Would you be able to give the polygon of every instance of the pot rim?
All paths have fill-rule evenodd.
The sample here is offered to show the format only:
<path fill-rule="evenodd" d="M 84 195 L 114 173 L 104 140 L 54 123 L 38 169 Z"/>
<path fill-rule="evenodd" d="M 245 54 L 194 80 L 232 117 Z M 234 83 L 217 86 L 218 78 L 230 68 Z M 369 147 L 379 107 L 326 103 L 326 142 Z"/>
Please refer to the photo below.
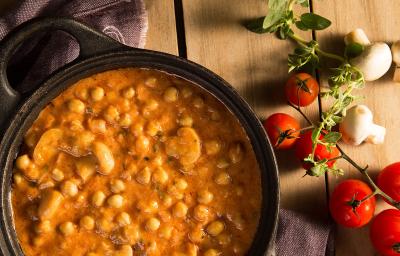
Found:
<path fill-rule="evenodd" d="M 258 162 L 261 173 L 262 197 L 261 213 L 258 227 L 250 249 L 247 255 L 266 255 L 266 251 L 272 248 L 277 227 L 279 207 L 279 178 L 276 160 L 271 144 L 260 122 L 248 104 L 231 85 L 217 75 L 202 66 L 183 58 L 160 52 L 130 48 L 125 49 L 99 55 L 72 63 L 55 72 L 30 96 L 24 100 L 11 117 L 4 130 L 4 134 L 0 146 L 0 167 L 3 171 L 0 175 L 1 187 L 0 191 L 1 209 L 1 233 L 3 234 L 8 251 L 2 251 L 6 255 L 23 255 L 16 234 L 13 223 L 11 199 L 12 168 L 24 135 L 45 105 L 60 94 L 64 90 L 81 79 L 103 71 L 127 67 L 133 67 L 155 69 L 187 79 L 213 95 L 229 109 L 239 121 L 250 140 Z"/>

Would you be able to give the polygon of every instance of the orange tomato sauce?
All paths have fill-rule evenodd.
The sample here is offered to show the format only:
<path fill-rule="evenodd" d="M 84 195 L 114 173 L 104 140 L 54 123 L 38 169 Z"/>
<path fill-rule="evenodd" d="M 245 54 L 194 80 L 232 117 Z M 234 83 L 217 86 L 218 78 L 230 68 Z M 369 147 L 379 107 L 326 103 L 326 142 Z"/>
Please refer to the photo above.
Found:
<path fill-rule="evenodd" d="M 43 109 L 25 136 L 23 145 L 15 163 L 12 196 L 14 223 L 18 238 L 25 255 L 149 255 L 206 255 L 244 255 L 250 246 L 258 225 L 261 205 L 261 192 L 260 171 L 248 137 L 235 116 L 213 96 L 189 81 L 155 70 L 126 68 L 103 72 L 81 80 L 63 92 Z"/>

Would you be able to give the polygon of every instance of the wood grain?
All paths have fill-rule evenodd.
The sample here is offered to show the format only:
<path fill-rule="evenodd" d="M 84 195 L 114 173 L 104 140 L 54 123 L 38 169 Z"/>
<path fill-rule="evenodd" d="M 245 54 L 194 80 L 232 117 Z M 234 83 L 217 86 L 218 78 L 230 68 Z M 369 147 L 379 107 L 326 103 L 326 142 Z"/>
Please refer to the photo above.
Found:
<path fill-rule="evenodd" d="M 265 1 L 253 0 L 244 1 L 238 0 L 223 1 L 207 0 L 183 1 L 184 16 L 188 58 L 207 67 L 218 74 L 232 84 L 253 108 L 260 117 L 264 118 L 276 112 L 285 112 L 290 113 L 301 119 L 299 115 L 286 105 L 283 87 L 288 76 L 287 71 L 287 53 L 293 50 L 294 45 L 287 41 L 281 41 L 268 34 L 259 35 L 248 31 L 241 25 L 246 20 L 264 15 L 267 8 Z M 308 177 L 302 178 L 304 172 L 295 158 L 292 151 L 277 153 L 281 182 L 281 204 L 283 208 L 291 209 L 306 213 L 312 214 L 322 219 L 327 216 L 325 193 L 325 183 L 323 178 L 319 179 Z M 317 105 L 308 108 L 308 113 L 316 119 L 318 115 Z M 307 38 L 311 38 L 311 33 L 302 35 Z"/>
<path fill-rule="evenodd" d="M 160 51 L 176 55 L 178 55 L 178 50 L 176 28 L 174 6 L 174 0 L 144 0 L 148 14 L 148 30 L 145 48 L 148 49 Z"/>
<path fill-rule="evenodd" d="M 319 1 L 313 0 L 314 12 L 328 18 L 332 21 L 332 26 L 325 31 L 316 33 L 316 37 L 322 48 L 335 52 L 341 52 L 343 48 L 343 36 L 348 32 L 358 27 L 363 28 L 372 42 L 377 41 L 391 42 L 400 39 L 400 30 L 396 29 L 400 26 L 400 2 L 396 0 L 357 0 L 347 1 L 341 0 Z M 398 109 L 400 104 L 400 87 L 391 81 L 393 74 L 393 69 L 378 81 L 367 83 L 367 87 L 354 93 L 366 97 L 359 103 L 367 105 L 374 112 L 374 122 L 387 128 L 386 143 L 382 145 L 363 145 L 359 147 L 344 146 L 344 148 L 352 158 L 362 165 L 369 164 L 371 176 L 376 176 L 380 169 L 393 162 L 400 161 L 398 150 L 400 143 L 399 133 L 400 121 L 397 114 L 393 110 Z M 368 227 L 359 230 L 351 230 L 343 228 L 338 228 L 336 238 L 336 254 L 341 256 L 360 255 L 365 256 L 376 255 L 369 240 Z M 341 164 L 346 173 L 344 177 L 330 177 L 329 182 L 331 191 L 337 183 L 346 178 L 364 179 L 354 168 L 346 164 Z M 386 206 L 381 199 L 379 200 L 377 213 Z"/>

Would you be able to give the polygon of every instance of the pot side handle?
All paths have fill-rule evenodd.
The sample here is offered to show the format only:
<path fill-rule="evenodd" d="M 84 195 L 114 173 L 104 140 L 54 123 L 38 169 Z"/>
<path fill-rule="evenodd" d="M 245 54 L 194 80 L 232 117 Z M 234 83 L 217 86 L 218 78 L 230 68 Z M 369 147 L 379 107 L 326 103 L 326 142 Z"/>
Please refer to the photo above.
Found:
<path fill-rule="evenodd" d="M 110 51 L 127 48 L 128 47 L 103 34 L 94 30 L 83 24 L 72 19 L 66 18 L 56 18 L 50 17 L 48 18 L 36 18 L 28 21 L 20 25 L 8 34 L 0 43 L 0 127 L 2 127 L 10 115 L 16 108 L 21 98 L 20 94 L 10 86 L 7 76 L 7 67 L 10 60 L 18 48 L 23 42 L 28 40 L 37 33 L 57 30 L 61 30 L 73 36 L 78 41 L 80 48 L 80 52 L 77 59 L 82 59 Z"/>

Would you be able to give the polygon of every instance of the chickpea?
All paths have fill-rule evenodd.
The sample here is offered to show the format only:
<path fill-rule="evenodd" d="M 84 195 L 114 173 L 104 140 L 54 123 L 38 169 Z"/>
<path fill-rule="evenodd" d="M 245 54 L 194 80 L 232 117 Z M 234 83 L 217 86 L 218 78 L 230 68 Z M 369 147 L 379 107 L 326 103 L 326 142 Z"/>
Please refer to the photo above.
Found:
<path fill-rule="evenodd" d="M 93 101 L 98 101 L 102 100 L 105 94 L 104 89 L 101 87 L 95 86 L 97 87 L 92 88 L 90 91 L 90 95 Z"/>
<path fill-rule="evenodd" d="M 136 181 L 141 184 L 144 185 L 149 183 L 151 179 L 152 174 L 150 169 L 149 167 L 145 167 L 145 168 L 138 172 L 136 176 Z"/>
<path fill-rule="evenodd" d="M 155 87 L 157 84 L 157 78 L 153 77 L 149 77 L 151 78 L 146 79 L 145 84 L 146 85 L 150 87 Z"/>
<path fill-rule="evenodd" d="M 31 162 L 26 170 L 21 170 L 22 172 L 28 179 L 33 180 L 38 180 L 40 178 L 41 172 L 39 168 L 32 162 Z"/>
<path fill-rule="evenodd" d="M 56 168 L 54 168 L 51 174 L 52 179 L 54 179 L 54 180 L 59 182 L 63 180 L 64 178 L 64 174 L 60 169 Z"/>
<path fill-rule="evenodd" d="M 161 127 L 159 123 L 155 121 L 151 121 L 153 122 L 149 122 L 147 126 L 146 131 L 149 136 L 155 136 L 161 131 Z"/>
<path fill-rule="evenodd" d="M 208 155 L 215 155 L 219 153 L 221 149 L 221 143 L 217 140 L 212 140 L 205 142 L 205 146 L 206 152 Z"/>
<path fill-rule="evenodd" d="M 111 106 L 108 106 L 103 115 L 105 120 L 108 122 L 112 123 L 119 120 L 119 113 L 118 109 L 114 106 L 110 105 Z"/>
<path fill-rule="evenodd" d="M 186 216 L 188 209 L 188 208 L 186 204 L 182 202 L 179 202 L 175 204 L 172 211 L 174 216 L 178 218 L 182 218 Z"/>
<path fill-rule="evenodd" d="M 88 121 L 89 128 L 92 132 L 97 133 L 105 133 L 106 131 L 106 122 L 102 119 L 92 119 Z"/>
<path fill-rule="evenodd" d="M 126 113 L 122 115 L 119 121 L 119 123 L 121 126 L 122 127 L 129 127 L 132 123 L 132 118 L 128 113 L 127 115 Z"/>
<path fill-rule="evenodd" d="M 119 179 L 114 179 L 116 180 L 112 180 L 110 184 L 110 190 L 114 193 L 120 193 L 124 191 L 126 187 L 125 186 L 125 185 L 123 181 Z"/>
<path fill-rule="evenodd" d="M 120 208 L 122 207 L 124 203 L 124 199 L 122 195 L 117 194 L 115 195 L 110 196 L 107 200 L 107 204 L 111 207 L 116 208 Z"/>
<path fill-rule="evenodd" d="M 228 154 L 230 159 L 233 164 L 240 162 L 243 158 L 244 154 L 243 150 L 244 152 L 243 146 L 239 143 L 235 143 L 237 144 L 232 145 L 229 150 Z"/>
<path fill-rule="evenodd" d="M 170 239 L 172 235 L 173 228 L 174 227 L 165 225 L 161 227 L 159 231 L 159 235 L 160 237 L 168 240 Z"/>
<path fill-rule="evenodd" d="M 220 116 L 219 112 L 215 111 L 214 110 L 211 114 L 211 120 L 214 121 L 219 121 L 221 117 Z"/>
<path fill-rule="evenodd" d="M 196 220 L 201 221 L 206 221 L 209 215 L 209 208 L 203 205 L 197 205 L 193 210 L 193 216 Z"/>
<path fill-rule="evenodd" d="M 185 87 L 184 87 L 181 92 L 182 96 L 185 98 L 187 98 L 191 96 L 193 92 L 191 88 Z"/>
<path fill-rule="evenodd" d="M 197 97 L 193 99 L 193 105 L 197 108 L 202 108 L 204 105 L 204 101 L 201 97 Z"/>
<path fill-rule="evenodd" d="M 79 224 L 81 228 L 88 230 L 92 230 L 94 228 L 95 224 L 95 223 L 94 219 L 90 216 L 85 216 L 81 218 Z"/>
<path fill-rule="evenodd" d="M 167 207 L 170 207 L 172 205 L 173 201 L 172 197 L 168 195 L 164 195 L 164 197 L 162 199 L 163 205 Z"/>
<path fill-rule="evenodd" d="M 184 195 L 175 185 L 170 185 L 167 190 L 167 193 L 173 196 L 177 199 L 179 200 L 183 199 Z"/>
<path fill-rule="evenodd" d="M 60 187 L 61 191 L 64 196 L 68 196 L 73 197 L 77 195 L 79 191 L 78 192 L 78 187 L 76 183 L 71 180 L 67 180 L 62 183 Z"/>
<path fill-rule="evenodd" d="M 135 89 L 133 87 L 129 87 L 124 89 L 122 94 L 124 98 L 128 99 L 132 99 L 135 95 Z"/>
<path fill-rule="evenodd" d="M 72 235 L 75 231 L 75 225 L 71 222 L 67 221 L 67 222 L 62 223 L 59 227 L 60 232 L 64 235 L 67 236 Z"/>
<path fill-rule="evenodd" d="M 222 185 L 227 185 L 231 182 L 231 178 L 230 175 L 226 172 L 222 172 L 220 173 L 216 176 L 214 180 L 217 183 L 215 184 Z"/>
<path fill-rule="evenodd" d="M 75 131 L 83 131 L 84 129 L 82 122 L 79 120 L 72 120 L 69 124 L 69 126 L 70 130 Z"/>
<path fill-rule="evenodd" d="M 34 226 L 34 229 L 37 234 L 41 234 L 48 233 L 52 231 L 52 226 L 50 221 L 48 220 L 43 220 L 45 221 L 41 221 Z"/>
<path fill-rule="evenodd" d="M 96 221 L 96 225 L 97 229 L 103 232 L 110 232 L 114 228 L 114 224 L 110 221 L 104 217 L 103 217 Z"/>
<path fill-rule="evenodd" d="M 138 121 L 140 122 L 135 122 L 131 128 L 132 133 L 136 136 L 138 136 L 142 135 L 143 131 L 143 122 L 142 122 Z"/>
<path fill-rule="evenodd" d="M 152 161 L 155 165 L 160 166 L 164 163 L 163 157 L 160 155 L 158 155 L 152 159 L 154 160 Z"/>
<path fill-rule="evenodd" d="M 81 87 L 77 89 L 75 93 L 76 97 L 77 97 L 82 100 L 87 100 L 88 98 L 88 91 L 86 87 Z"/>
<path fill-rule="evenodd" d="M 197 227 L 189 232 L 188 236 L 190 241 L 194 242 L 195 243 L 201 243 L 204 239 L 206 236 L 205 232 L 199 227 Z"/>
<path fill-rule="evenodd" d="M 21 170 L 27 170 L 31 163 L 31 161 L 28 155 L 27 154 L 23 154 L 25 155 L 19 156 L 16 160 L 16 167 Z"/>
<path fill-rule="evenodd" d="M 145 226 L 148 231 L 155 231 L 159 229 L 160 225 L 160 221 L 156 218 L 153 217 L 153 218 L 148 219 L 146 222 Z"/>
<path fill-rule="evenodd" d="M 79 114 L 84 114 L 85 110 L 85 104 L 81 101 L 77 99 L 70 99 L 72 100 L 68 101 L 68 109 L 73 112 Z"/>
<path fill-rule="evenodd" d="M 177 100 L 178 96 L 178 90 L 174 87 L 170 87 L 166 89 L 163 96 L 165 101 L 168 102 L 175 102 Z"/>
<path fill-rule="evenodd" d="M 188 183 L 183 179 L 181 178 L 179 178 L 175 180 L 175 184 L 174 184 L 176 188 L 180 190 L 184 190 L 188 187 Z"/>
<path fill-rule="evenodd" d="M 161 184 L 165 184 L 168 180 L 169 177 L 167 172 L 161 167 L 158 167 L 156 171 L 153 173 L 152 178 L 153 182 Z"/>
<path fill-rule="evenodd" d="M 159 216 L 162 222 L 169 222 L 171 220 L 171 216 L 169 212 L 170 211 L 162 210 L 158 212 L 158 216 Z"/>
<path fill-rule="evenodd" d="M 133 251 L 131 246 L 127 245 L 122 245 L 120 249 L 116 251 L 111 255 L 115 256 L 133 256 Z"/>
<path fill-rule="evenodd" d="M 122 234 L 125 239 L 128 240 L 129 244 L 133 244 L 137 242 L 140 238 L 141 236 L 140 232 L 140 228 L 136 225 L 127 225 L 122 228 Z"/>
<path fill-rule="evenodd" d="M 179 125 L 183 126 L 190 127 L 193 125 L 193 121 L 192 117 L 185 115 L 181 117 L 178 121 Z"/>
<path fill-rule="evenodd" d="M 94 206 L 98 207 L 102 206 L 105 200 L 106 196 L 102 191 L 97 191 L 93 194 L 91 202 Z"/>
<path fill-rule="evenodd" d="M 131 224 L 131 220 L 130 215 L 126 212 L 121 212 L 121 213 L 117 215 L 116 219 L 117 223 L 121 226 L 125 226 Z"/>
<path fill-rule="evenodd" d="M 88 156 L 84 157 L 78 158 L 75 164 L 76 168 L 76 172 L 83 182 L 84 182 L 88 181 L 91 176 L 95 174 L 96 170 L 96 159 L 92 156 Z"/>
<path fill-rule="evenodd" d="M 218 234 L 217 239 L 219 244 L 223 246 L 227 246 L 231 241 L 231 236 L 225 233 L 223 233 L 219 235 Z"/>
<path fill-rule="evenodd" d="M 136 148 L 136 151 L 141 154 L 143 154 L 149 152 L 150 148 L 150 140 L 145 136 L 142 135 L 138 137 L 135 144 Z"/>
<path fill-rule="evenodd" d="M 197 201 L 202 204 L 208 204 L 212 201 L 214 197 L 212 193 L 207 190 L 202 190 L 197 193 Z"/>
<path fill-rule="evenodd" d="M 218 221 L 214 221 L 209 224 L 206 229 L 208 234 L 212 236 L 216 236 L 220 234 L 225 228 L 225 226 L 223 222 L 216 220 Z"/>
<path fill-rule="evenodd" d="M 13 180 L 15 185 L 20 186 L 24 183 L 25 180 L 22 174 L 18 173 L 15 173 L 13 176 Z"/>
<path fill-rule="evenodd" d="M 222 158 L 218 160 L 217 163 L 217 167 L 221 169 L 224 169 L 228 167 L 229 165 L 228 159 L 227 161 L 225 158 Z"/>
<path fill-rule="evenodd" d="M 217 256 L 221 255 L 221 253 L 214 249 L 209 249 L 202 255 L 205 256 Z"/>
<path fill-rule="evenodd" d="M 157 109 L 159 105 L 159 104 L 156 100 L 152 99 L 149 99 L 147 103 L 145 105 L 145 109 L 149 111 L 153 111 Z"/>

